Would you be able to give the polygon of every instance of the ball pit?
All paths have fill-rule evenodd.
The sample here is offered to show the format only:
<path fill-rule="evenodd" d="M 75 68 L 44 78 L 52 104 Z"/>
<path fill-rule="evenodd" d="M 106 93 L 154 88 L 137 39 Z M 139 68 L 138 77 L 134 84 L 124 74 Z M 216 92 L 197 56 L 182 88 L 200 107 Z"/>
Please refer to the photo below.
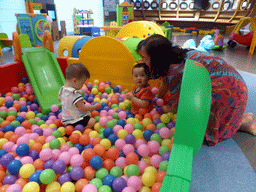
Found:
<path fill-rule="evenodd" d="M 174 135 L 176 115 L 171 113 L 164 114 L 160 107 L 165 103 L 162 99 L 155 97 L 153 100 L 155 104 L 154 108 L 150 113 L 146 113 L 142 110 L 134 116 L 130 111 L 131 106 L 130 101 L 126 99 L 127 90 L 123 90 L 121 85 L 111 87 L 111 83 L 97 80 L 93 82 L 86 82 L 80 91 L 87 105 L 92 105 L 97 102 L 102 102 L 102 108 L 91 112 L 91 116 L 97 121 L 93 129 L 85 129 L 82 125 L 70 126 L 64 126 L 61 122 L 61 109 L 56 105 L 51 105 L 51 113 L 43 115 L 28 79 L 24 77 L 17 87 L 11 87 L 11 92 L 0 94 L 0 191 L 12 192 L 17 191 L 28 192 L 32 191 L 37 192 L 44 191 L 73 192 L 110 192 L 114 191 L 121 192 L 155 192 L 159 191 L 166 173 Z M 159 90 L 154 87 L 151 91 L 155 96 Z"/>

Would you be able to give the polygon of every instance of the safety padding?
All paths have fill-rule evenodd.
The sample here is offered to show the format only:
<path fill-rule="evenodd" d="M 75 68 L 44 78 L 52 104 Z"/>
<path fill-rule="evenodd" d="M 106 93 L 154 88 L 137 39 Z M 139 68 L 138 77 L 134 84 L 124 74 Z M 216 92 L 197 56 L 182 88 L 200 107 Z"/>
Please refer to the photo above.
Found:
<path fill-rule="evenodd" d="M 72 55 L 72 50 L 74 45 L 77 40 L 82 38 L 85 36 L 66 36 L 62 38 L 59 43 L 58 54 L 59 57 L 63 57 L 63 56 L 67 57 L 71 57 Z"/>
<path fill-rule="evenodd" d="M 92 36 L 86 36 L 82 38 L 77 40 L 74 45 L 72 51 L 72 57 L 75 58 L 79 58 L 79 53 L 82 48 L 86 42 L 93 38 Z"/>

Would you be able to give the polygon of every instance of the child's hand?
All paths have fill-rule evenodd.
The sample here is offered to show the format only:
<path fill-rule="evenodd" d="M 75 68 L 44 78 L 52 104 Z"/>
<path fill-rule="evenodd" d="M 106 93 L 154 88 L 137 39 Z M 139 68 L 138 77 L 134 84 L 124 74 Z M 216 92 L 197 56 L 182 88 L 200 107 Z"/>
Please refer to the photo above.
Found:
<path fill-rule="evenodd" d="M 130 92 L 126 94 L 126 98 L 129 100 L 133 100 L 131 99 L 135 96 L 131 93 L 133 92 Z"/>

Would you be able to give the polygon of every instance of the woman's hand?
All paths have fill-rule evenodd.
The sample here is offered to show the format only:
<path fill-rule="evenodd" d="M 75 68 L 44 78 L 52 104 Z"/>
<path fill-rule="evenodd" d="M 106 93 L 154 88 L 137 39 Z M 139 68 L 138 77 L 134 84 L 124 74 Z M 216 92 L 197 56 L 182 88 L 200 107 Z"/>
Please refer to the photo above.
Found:
<path fill-rule="evenodd" d="M 130 92 L 126 94 L 126 99 L 131 100 L 133 99 L 134 95 L 133 96 L 132 92 Z"/>

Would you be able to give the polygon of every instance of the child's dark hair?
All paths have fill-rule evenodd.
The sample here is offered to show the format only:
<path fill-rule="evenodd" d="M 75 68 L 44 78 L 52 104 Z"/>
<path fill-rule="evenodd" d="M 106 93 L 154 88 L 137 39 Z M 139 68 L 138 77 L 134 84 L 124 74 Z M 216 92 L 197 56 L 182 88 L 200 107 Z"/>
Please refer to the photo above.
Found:
<path fill-rule="evenodd" d="M 149 80 L 151 76 L 151 72 L 149 66 L 145 63 L 138 63 L 140 64 L 136 64 L 133 68 L 133 69 L 138 68 L 143 68 Z"/>
<path fill-rule="evenodd" d="M 137 50 L 135 51 L 139 52 L 141 49 L 143 45 L 145 40 L 141 40 L 137 46 Z"/>
<path fill-rule="evenodd" d="M 66 74 L 65 76 L 67 80 L 74 79 L 72 78 L 82 79 L 80 78 L 85 77 L 89 79 L 90 78 L 90 74 L 87 68 L 81 63 L 72 63 L 74 64 L 70 64 L 66 69 Z"/>
<path fill-rule="evenodd" d="M 178 46 L 173 46 L 172 42 L 167 39 L 167 38 L 163 36 L 158 34 L 155 34 L 147 38 L 143 44 L 147 53 L 150 57 L 151 65 L 151 71 L 153 79 L 166 76 L 169 70 L 170 65 L 173 64 L 179 64 L 185 61 L 187 50 L 185 50 Z"/>
<path fill-rule="evenodd" d="M 46 13 L 48 16 L 48 13 L 46 9 L 42 9 L 41 8 L 40 13 Z"/>

